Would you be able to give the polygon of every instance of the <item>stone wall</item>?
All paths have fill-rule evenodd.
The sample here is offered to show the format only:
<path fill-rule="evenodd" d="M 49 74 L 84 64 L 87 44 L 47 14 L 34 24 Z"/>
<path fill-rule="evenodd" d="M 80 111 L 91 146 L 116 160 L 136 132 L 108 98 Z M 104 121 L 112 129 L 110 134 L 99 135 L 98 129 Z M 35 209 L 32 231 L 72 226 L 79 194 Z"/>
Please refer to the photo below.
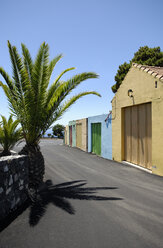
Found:
<path fill-rule="evenodd" d="M 1 157 L 0 160 L 0 220 L 6 217 L 10 212 L 14 210 L 19 206 L 23 204 L 27 198 L 28 178 L 28 156 L 21 155 L 13 155 L 15 156 L 11 156 Z"/>

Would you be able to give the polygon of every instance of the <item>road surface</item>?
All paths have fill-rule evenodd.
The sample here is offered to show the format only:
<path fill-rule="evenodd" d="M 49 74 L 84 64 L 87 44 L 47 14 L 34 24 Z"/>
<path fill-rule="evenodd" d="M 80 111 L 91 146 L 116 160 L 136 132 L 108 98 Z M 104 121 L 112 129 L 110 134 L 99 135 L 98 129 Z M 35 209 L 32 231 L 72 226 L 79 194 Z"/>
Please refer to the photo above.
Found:
<path fill-rule="evenodd" d="M 49 203 L 43 216 L 43 213 L 37 221 L 33 215 L 33 222 L 31 220 L 31 208 L 27 209 L 19 216 L 6 228 L 0 234 L 0 248 L 55 248 L 138 248 L 159 248 L 163 247 L 163 178 L 142 171 L 132 167 L 104 159 L 77 149 L 62 145 L 62 141 L 44 140 L 41 143 L 41 148 L 45 158 L 46 166 L 46 179 L 51 179 L 55 185 L 67 182 L 71 184 L 56 186 L 64 189 L 65 197 L 70 188 L 74 188 L 73 194 L 76 199 L 62 198 L 61 202 Z M 99 200 L 98 198 L 94 200 L 79 200 L 78 193 L 85 188 L 86 195 L 102 196 L 107 198 L 107 200 Z M 78 188 L 72 187 L 86 182 L 82 181 L 75 184 L 71 183 L 77 180 L 85 180 L 88 183 Z M 34 223 L 33 226 L 28 223 Z M 15 148 L 20 150 L 20 147 Z"/>

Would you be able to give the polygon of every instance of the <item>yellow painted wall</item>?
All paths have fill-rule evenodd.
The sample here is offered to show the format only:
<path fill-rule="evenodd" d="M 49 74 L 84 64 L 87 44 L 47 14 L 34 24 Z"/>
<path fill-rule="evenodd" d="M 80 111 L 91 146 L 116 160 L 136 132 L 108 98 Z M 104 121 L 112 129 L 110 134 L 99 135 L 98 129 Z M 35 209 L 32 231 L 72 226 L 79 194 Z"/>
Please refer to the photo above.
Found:
<path fill-rule="evenodd" d="M 163 81 L 158 79 L 146 72 L 138 68 L 132 67 L 126 76 L 123 82 L 114 97 L 112 101 L 112 119 L 113 117 L 112 124 L 112 158 L 117 161 L 123 161 L 123 144 L 122 139 L 123 141 L 122 134 L 123 136 L 122 127 L 122 112 L 123 114 L 122 108 L 139 104 L 150 102 L 152 103 L 152 173 L 163 176 Z M 133 89 L 133 98 L 128 97 L 128 89 Z M 155 81 L 157 81 L 158 86 L 159 87 L 155 88 Z"/>
<path fill-rule="evenodd" d="M 88 151 L 88 120 L 86 117 L 85 119 L 77 120 L 76 123 L 76 127 L 78 124 L 82 124 L 82 129 L 81 127 L 82 131 L 82 142 L 81 147 L 78 147 L 84 151 Z M 78 137 L 78 133 L 76 133 L 76 144 L 78 144 L 78 139 L 77 141 Z"/>
<path fill-rule="evenodd" d="M 82 149 L 82 124 L 79 120 L 77 121 L 76 122 L 76 147 L 77 147 L 81 149 Z"/>
<path fill-rule="evenodd" d="M 65 126 L 64 133 L 64 142 L 66 146 L 67 144 L 67 130 Z"/>
<path fill-rule="evenodd" d="M 65 127 L 66 131 L 65 144 L 68 145 L 69 145 L 69 126 L 68 125 Z"/>

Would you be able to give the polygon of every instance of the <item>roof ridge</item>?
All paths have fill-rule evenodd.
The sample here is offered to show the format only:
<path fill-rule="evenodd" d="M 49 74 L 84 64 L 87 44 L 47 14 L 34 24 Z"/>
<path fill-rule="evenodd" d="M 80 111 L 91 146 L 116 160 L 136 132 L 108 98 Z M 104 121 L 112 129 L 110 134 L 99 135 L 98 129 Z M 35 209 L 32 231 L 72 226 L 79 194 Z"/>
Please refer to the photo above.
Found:
<path fill-rule="evenodd" d="M 146 72 L 147 73 L 148 73 L 158 79 L 162 81 L 163 81 L 163 67 L 151 66 L 147 65 L 143 65 L 135 63 L 132 63 L 132 66 L 137 68 L 141 70 Z M 160 73 L 159 70 L 162 69 L 162 70 Z M 155 69 L 157 70 L 154 70 Z"/>

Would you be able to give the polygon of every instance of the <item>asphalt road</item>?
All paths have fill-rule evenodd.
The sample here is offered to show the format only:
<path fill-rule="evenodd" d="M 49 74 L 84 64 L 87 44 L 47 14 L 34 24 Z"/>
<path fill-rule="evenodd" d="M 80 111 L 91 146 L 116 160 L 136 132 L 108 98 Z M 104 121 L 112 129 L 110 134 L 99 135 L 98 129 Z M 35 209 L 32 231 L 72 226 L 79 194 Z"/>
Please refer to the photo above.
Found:
<path fill-rule="evenodd" d="M 163 247 L 163 178 L 142 171 L 132 167 L 111 161 L 86 153 L 75 148 L 71 148 L 63 145 L 61 141 L 43 140 L 41 143 L 42 151 L 44 155 L 46 164 L 46 179 L 52 179 L 54 185 L 69 182 L 71 184 L 57 186 L 65 194 L 61 201 L 48 204 L 45 213 L 41 215 L 36 222 L 31 227 L 31 208 L 29 208 L 18 217 L 5 229 L 0 234 L 0 248 L 55 248 L 131 248 L 159 248 Z M 77 188 L 75 186 L 85 181 L 70 185 L 77 180 L 86 180 L 87 184 Z M 96 195 L 106 197 L 105 200 L 96 199 Z M 87 199 L 78 199 L 85 194 Z M 94 200 L 89 199 L 91 195 L 95 195 Z M 77 198 L 75 199 L 69 199 L 64 197 Z M 84 194 L 81 189 L 85 189 Z M 20 147 L 15 148 L 20 150 Z"/>

